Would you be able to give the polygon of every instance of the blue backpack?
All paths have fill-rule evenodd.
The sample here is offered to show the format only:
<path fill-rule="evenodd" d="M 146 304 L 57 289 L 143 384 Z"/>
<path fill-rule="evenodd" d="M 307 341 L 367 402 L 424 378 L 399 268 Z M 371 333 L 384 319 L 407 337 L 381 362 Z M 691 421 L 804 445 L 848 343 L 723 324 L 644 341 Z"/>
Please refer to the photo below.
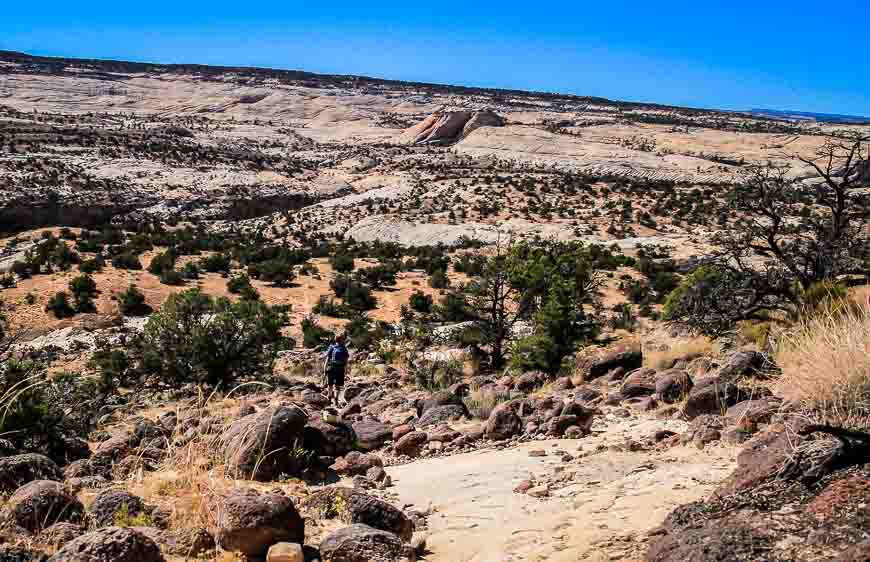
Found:
<path fill-rule="evenodd" d="M 349 357 L 348 349 L 342 345 L 331 345 L 328 351 L 328 362 L 331 367 L 343 367 L 347 364 Z"/>

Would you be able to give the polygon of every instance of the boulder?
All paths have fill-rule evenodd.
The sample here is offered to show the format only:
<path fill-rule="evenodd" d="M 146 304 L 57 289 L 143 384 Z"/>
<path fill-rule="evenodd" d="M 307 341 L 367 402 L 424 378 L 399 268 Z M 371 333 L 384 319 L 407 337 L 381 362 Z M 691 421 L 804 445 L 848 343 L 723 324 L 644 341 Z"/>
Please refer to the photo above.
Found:
<path fill-rule="evenodd" d="M 356 443 L 357 447 L 365 451 L 369 451 L 377 449 L 383 446 L 385 442 L 391 439 L 392 435 L 392 431 L 390 427 L 373 418 L 368 418 L 361 421 L 355 422 L 352 427 L 357 438 Z"/>
<path fill-rule="evenodd" d="M 700 415 L 707 414 L 713 414 L 720 415 L 725 413 L 729 407 L 739 402 L 741 397 L 741 393 L 738 387 L 732 383 L 715 376 L 703 378 L 698 381 L 689 393 L 683 408 L 683 415 L 690 420 Z"/>
<path fill-rule="evenodd" d="M 357 451 L 352 451 L 335 462 L 332 467 L 338 474 L 346 476 L 365 475 L 367 471 L 373 467 L 383 466 L 383 461 L 377 456 L 373 454 L 364 454 Z"/>
<path fill-rule="evenodd" d="M 171 532 L 151 527 L 133 527 L 132 529 L 144 535 L 157 543 L 163 552 L 176 556 L 187 558 L 197 558 L 209 553 L 215 549 L 216 544 L 212 535 L 202 528 L 186 529 L 176 532 Z"/>
<path fill-rule="evenodd" d="M 78 524 L 67 522 L 58 522 L 42 530 L 36 539 L 36 543 L 58 549 L 72 540 L 80 536 L 85 532 L 84 527 Z"/>
<path fill-rule="evenodd" d="M 578 419 L 577 416 L 571 415 L 561 415 L 552 419 L 549 424 L 548 431 L 549 434 L 556 437 L 562 437 L 568 428 L 573 426 L 577 426 Z"/>
<path fill-rule="evenodd" d="M 417 416 L 421 417 L 431 409 L 442 406 L 456 406 L 464 409 L 465 405 L 462 397 L 452 392 L 440 391 L 433 394 L 427 398 L 417 403 Z M 464 414 L 467 415 L 467 409 Z"/>
<path fill-rule="evenodd" d="M 361 523 L 373 528 L 393 533 L 405 542 L 410 540 L 414 530 L 414 524 L 403 512 L 390 504 L 359 491 L 343 487 L 329 487 L 320 490 L 309 496 L 305 501 L 306 512 L 316 513 L 319 517 L 327 519 L 338 518 L 355 523 Z"/>
<path fill-rule="evenodd" d="M 288 453 L 293 449 L 302 446 L 304 442 L 303 432 L 308 418 L 303 410 L 294 406 L 280 406 L 275 408 L 269 408 L 236 421 L 220 436 L 219 441 L 228 470 L 233 477 L 241 477 L 261 481 L 269 481 L 277 479 L 281 474 L 292 475 L 301 472 L 301 460 Z"/>
<path fill-rule="evenodd" d="M 415 555 L 410 547 L 406 548 L 401 539 L 392 533 L 376 529 L 363 524 L 356 524 L 343 528 L 327 536 L 320 544 L 320 553 L 322 558 L 331 562 L 369 562 L 373 561 L 384 562 L 398 561 L 411 555 L 413 561 Z"/>
<path fill-rule="evenodd" d="M 806 439 L 797 434 L 803 421 L 791 429 L 786 431 L 785 426 L 778 426 L 758 436 L 747 444 L 737 457 L 738 466 L 720 485 L 716 493 L 721 496 L 747 491 L 775 477 L 778 472 L 784 467 L 793 454 L 795 448 Z"/>
<path fill-rule="evenodd" d="M 586 376 L 586 380 L 592 380 L 598 378 L 607 374 L 614 369 L 621 368 L 628 372 L 642 367 L 643 359 L 642 351 L 631 350 L 633 351 L 627 351 L 611 353 L 600 359 L 596 360 L 590 365 Z"/>
<path fill-rule="evenodd" d="M 90 460 L 99 464 L 111 464 L 128 455 L 137 444 L 131 432 L 121 432 L 113 435 L 108 439 L 98 444 Z"/>
<path fill-rule="evenodd" d="M 624 399 L 629 398 L 651 395 L 656 391 L 656 370 L 648 368 L 640 368 L 629 373 L 623 380 L 620 393 Z"/>
<path fill-rule="evenodd" d="M 575 401 L 566 403 L 563 407 L 560 413 L 561 416 L 572 416 L 576 417 L 576 421 L 575 425 L 581 429 L 584 434 L 589 434 L 595 417 L 600 411 L 596 409 L 588 407 L 581 403 Z"/>
<path fill-rule="evenodd" d="M 527 393 L 531 392 L 540 387 L 544 384 L 545 376 L 539 372 L 528 372 L 530 373 L 525 373 L 519 377 L 514 381 L 513 389 L 522 392 Z"/>
<path fill-rule="evenodd" d="M 436 425 L 442 424 L 465 417 L 471 417 L 464 403 L 462 406 L 454 405 L 450 405 L 436 406 L 429 409 L 416 421 L 416 426 L 421 428 Z"/>
<path fill-rule="evenodd" d="M 108 527 L 85 534 L 67 543 L 55 554 L 50 558 L 48 562 L 166 562 L 155 542 L 138 531 L 128 528 Z"/>
<path fill-rule="evenodd" d="M 413 431 L 404 436 L 395 443 L 394 448 L 395 452 L 400 455 L 404 455 L 410 457 L 415 457 L 419 455 L 422 449 L 426 444 L 428 440 L 428 437 L 426 433 L 421 431 Z"/>
<path fill-rule="evenodd" d="M 661 401 L 669 404 L 681 401 L 691 390 L 693 386 L 693 381 L 689 374 L 680 370 L 673 369 L 662 372 L 655 376 L 655 392 Z"/>
<path fill-rule="evenodd" d="M 0 546 L 0 562 L 44 562 L 48 559 L 43 553 L 30 550 L 22 546 L 2 545 L 4 546 Z"/>
<path fill-rule="evenodd" d="M 31 453 L 0 458 L 0 493 L 9 493 L 34 480 L 46 480 L 63 481 L 63 473 L 54 461 L 43 455 Z"/>
<path fill-rule="evenodd" d="M 721 379 L 735 384 L 744 378 L 757 377 L 764 374 L 765 368 L 769 366 L 767 361 L 764 355 L 756 351 L 740 351 L 730 356 L 728 360 L 716 374 Z"/>
<path fill-rule="evenodd" d="M 19 526 L 32 532 L 38 532 L 45 528 L 62 521 L 75 522 L 81 521 L 84 512 L 84 508 L 80 501 L 66 490 L 60 482 L 45 480 L 35 480 L 19 488 L 8 500 L 6 506 L 8 518 Z"/>
<path fill-rule="evenodd" d="M 266 558 L 266 562 L 306 562 L 302 545 L 295 543 L 281 542 L 270 547 Z"/>
<path fill-rule="evenodd" d="M 318 456 L 330 456 L 335 457 L 342 456 L 353 450 L 357 437 L 352 428 L 344 423 L 328 423 L 318 416 L 312 416 L 303 430 L 303 445 L 306 450 L 313 451 Z"/>
<path fill-rule="evenodd" d="M 574 383 L 570 377 L 564 376 L 566 377 L 561 377 L 556 380 L 553 387 L 557 390 L 570 390 L 574 388 Z"/>
<path fill-rule="evenodd" d="M 725 416 L 729 423 L 735 424 L 742 420 L 747 420 L 755 425 L 769 423 L 776 412 L 778 406 L 765 399 L 760 399 L 756 400 L 748 400 L 735 404 L 727 409 Z"/>
<path fill-rule="evenodd" d="M 291 498 L 281 493 L 274 492 L 262 493 L 249 489 L 234 491 L 220 503 L 220 507 L 214 507 L 218 517 L 216 539 L 217 544 L 225 550 L 241 553 L 248 557 L 262 557 L 267 554 L 269 547 L 279 542 L 304 543 L 304 521 L 297 511 Z"/>
<path fill-rule="evenodd" d="M 392 440 L 397 441 L 406 435 L 414 431 L 414 427 L 409 424 L 404 424 L 395 427 L 392 432 Z"/>
<path fill-rule="evenodd" d="M 448 443 L 461 436 L 459 432 L 446 425 L 442 425 L 428 431 L 427 436 L 429 442 L 436 442 Z"/>
<path fill-rule="evenodd" d="M 108 490 L 99 494 L 94 500 L 89 509 L 89 518 L 97 528 L 119 524 L 118 517 L 123 514 L 134 519 L 145 511 L 145 505 L 142 499 L 135 495 L 123 490 Z"/>
<path fill-rule="evenodd" d="M 501 440 L 510 438 L 522 431 L 522 421 L 515 411 L 516 405 L 513 401 L 500 404 L 493 409 L 487 421 L 486 432 L 487 438 L 494 440 Z"/>

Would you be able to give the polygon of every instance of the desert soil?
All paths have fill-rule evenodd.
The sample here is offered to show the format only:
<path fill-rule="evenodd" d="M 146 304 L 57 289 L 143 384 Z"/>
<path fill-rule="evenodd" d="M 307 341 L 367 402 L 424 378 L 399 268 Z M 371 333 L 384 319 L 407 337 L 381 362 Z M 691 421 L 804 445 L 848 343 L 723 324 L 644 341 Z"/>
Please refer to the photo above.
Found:
<path fill-rule="evenodd" d="M 606 448 L 596 454 L 597 447 L 617 444 L 664 429 L 679 432 L 686 428 L 686 422 L 643 418 L 613 419 L 611 414 L 597 424 L 592 435 L 581 440 L 532 441 L 511 449 L 478 451 L 444 458 L 429 459 L 389 469 L 401 504 L 413 504 L 416 509 L 431 509 L 428 526 L 429 562 L 472 562 L 641 560 L 647 532 L 660 524 L 674 507 L 707 496 L 734 467 L 738 449 L 719 445 L 699 450 L 693 447 L 677 447 L 659 451 L 614 452 Z M 541 482 L 552 478 L 555 472 L 573 474 L 566 487 L 552 490 L 550 497 L 540 499 L 512 491 L 519 482 L 530 479 Z M 576 459 L 563 463 L 557 450 L 569 452 Z M 547 456 L 529 456 L 532 450 L 545 450 Z"/>

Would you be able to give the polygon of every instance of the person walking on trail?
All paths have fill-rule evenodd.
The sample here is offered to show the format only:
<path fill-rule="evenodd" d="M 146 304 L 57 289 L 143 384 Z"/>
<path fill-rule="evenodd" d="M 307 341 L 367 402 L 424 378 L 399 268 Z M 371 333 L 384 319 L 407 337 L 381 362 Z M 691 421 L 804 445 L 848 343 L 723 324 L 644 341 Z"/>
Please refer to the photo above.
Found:
<path fill-rule="evenodd" d="M 340 393 L 345 382 L 346 370 L 349 357 L 349 353 L 345 344 L 346 338 L 343 333 L 335 337 L 335 342 L 330 345 L 326 353 L 324 368 L 327 390 L 327 396 L 331 402 L 338 406 Z"/>

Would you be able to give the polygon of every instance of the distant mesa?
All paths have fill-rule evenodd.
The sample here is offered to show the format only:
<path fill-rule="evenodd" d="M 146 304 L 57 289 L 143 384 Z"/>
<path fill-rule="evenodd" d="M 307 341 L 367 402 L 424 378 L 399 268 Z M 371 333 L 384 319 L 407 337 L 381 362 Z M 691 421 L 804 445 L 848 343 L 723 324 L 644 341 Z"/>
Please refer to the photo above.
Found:
<path fill-rule="evenodd" d="M 449 111 L 441 110 L 435 112 L 419 123 L 405 130 L 399 137 L 401 143 L 420 145 L 424 144 L 437 145 L 450 144 L 462 139 L 478 128 L 487 126 L 494 127 L 500 127 L 505 124 L 504 119 L 493 111 Z"/>

